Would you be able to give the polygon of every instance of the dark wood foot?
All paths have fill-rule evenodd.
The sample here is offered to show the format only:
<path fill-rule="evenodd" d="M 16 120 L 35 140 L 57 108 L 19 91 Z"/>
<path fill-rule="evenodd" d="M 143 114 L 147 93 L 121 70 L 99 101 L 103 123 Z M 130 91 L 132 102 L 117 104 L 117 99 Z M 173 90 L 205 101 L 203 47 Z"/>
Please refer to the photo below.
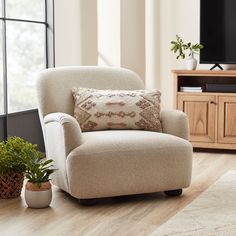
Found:
<path fill-rule="evenodd" d="M 180 196 L 182 194 L 183 190 L 181 189 L 176 189 L 178 190 L 173 190 L 165 191 L 164 193 L 168 196 L 173 196 L 171 197 L 176 196 Z"/>
<path fill-rule="evenodd" d="M 95 205 L 97 203 L 97 199 L 79 199 L 79 203 L 82 205 L 88 206 Z"/>

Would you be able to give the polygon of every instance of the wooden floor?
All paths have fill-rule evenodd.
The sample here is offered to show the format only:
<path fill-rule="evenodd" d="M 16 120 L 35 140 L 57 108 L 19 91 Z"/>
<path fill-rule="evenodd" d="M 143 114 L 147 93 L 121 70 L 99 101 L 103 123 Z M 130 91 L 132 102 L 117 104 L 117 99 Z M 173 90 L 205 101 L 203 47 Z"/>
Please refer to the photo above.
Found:
<path fill-rule="evenodd" d="M 76 199 L 74 199 L 60 190 L 55 189 L 54 196 L 51 208 L 37 210 L 26 207 L 23 197 L 22 198 L 7 200 L 0 200 L 0 236 L 7 236 L 14 235 L 18 236 L 22 235 L 26 236 L 31 235 L 48 235 L 52 236 L 65 235 L 71 236 L 78 235 L 114 236 L 119 235 L 124 236 L 128 235 L 133 236 L 145 236 L 150 234 L 171 217 L 191 202 L 227 171 L 229 170 L 236 169 L 236 154 L 210 153 L 195 152 L 194 155 L 192 184 L 190 188 L 186 189 L 183 196 L 178 198 L 167 198 L 161 193 L 109 199 L 102 199 L 97 205 L 90 207 L 84 207 L 79 205 Z"/>

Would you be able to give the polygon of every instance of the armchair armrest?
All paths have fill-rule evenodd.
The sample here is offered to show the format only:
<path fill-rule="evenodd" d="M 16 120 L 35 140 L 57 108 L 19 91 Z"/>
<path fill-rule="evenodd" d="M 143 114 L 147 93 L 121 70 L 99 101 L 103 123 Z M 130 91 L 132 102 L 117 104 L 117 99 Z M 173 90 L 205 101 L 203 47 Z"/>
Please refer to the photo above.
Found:
<path fill-rule="evenodd" d="M 58 169 L 52 176 L 52 182 L 58 186 L 65 191 L 69 192 L 69 188 L 66 167 L 66 159 L 69 153 L 75 148 L 82 144 L 82 140 L 81 131 L 80 127 L 76 119 L 69 115 L 64 113 L 52 113 L 44 117 L 45 142 L 46 149 L 46 153 L 47 157 L 54 160 L 54 166 Z"/>
<path fill-rule="evenodd" d="M 80 126 L 79 125 L 75 118 L 65 113 L 53 113 L 49 114 L 44 117 L 44 121 L 46 132 L 46 140 L 47 140 L 51 143 L 53 140 L 54 148 L 59 145 L 59 143 L 64 146 L 65 150 L 65 156 L 66 156 L 75 148 L 82 144 L 82 139 Z M 53 139 L 52 141 L 48 140 L 49 138 Z M 47 144 L 46 142 L 47 149 L 48 148 L 50 148 Z"/>
<path fill-rule="evenodd" d="M 178 110 L 162 110 L 161 113 L 161 119 L 163 131 L 165 133 L 174 135 L 187 140 L 189 139 L 189 124 L 187 115 L 183 112 Z"/>

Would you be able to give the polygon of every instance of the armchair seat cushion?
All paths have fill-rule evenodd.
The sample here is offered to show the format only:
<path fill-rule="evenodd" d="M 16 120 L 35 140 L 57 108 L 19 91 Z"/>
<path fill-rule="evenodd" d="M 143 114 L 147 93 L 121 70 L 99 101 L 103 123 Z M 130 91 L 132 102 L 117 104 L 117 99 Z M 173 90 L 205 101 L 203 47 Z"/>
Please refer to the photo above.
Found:
<path fill-rule="evenodd" d="M 192 146 L 189 142 L 181 138 L 171 135 L 157 132 L 133 130 L 109 130 L 105 131 L 98 131 L 82 133 L 83 144 L 73 150 L 67 158 L 67 171 L 69 179 L 70 194 L 78 198 L 86 198 L 103 197 L 160 191 L 165 190 L 170 190 L 189 186 L 191 177 Z"/>

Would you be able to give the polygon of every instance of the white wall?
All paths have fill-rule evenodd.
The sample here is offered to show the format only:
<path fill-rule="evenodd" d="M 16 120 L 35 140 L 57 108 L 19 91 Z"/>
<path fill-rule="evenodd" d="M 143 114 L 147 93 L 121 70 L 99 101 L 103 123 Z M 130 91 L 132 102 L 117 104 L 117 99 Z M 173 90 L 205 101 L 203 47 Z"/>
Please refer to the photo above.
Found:
<path fill-rule="evenodd" d="M 97 4 L 98 8 L 98 53 L 99 55 L 98 60 L 98 64 L 102 66 L 120 66 L 120 0 L 98 0 Z"/>
<path fill-rule="evenodd" d="M 170 50 L 170 41 L 174 40 L 177 33 L 186 41 L 199 42 L 199 30 L 200 0 L 92 0 L 55 0 L 56 65 L 96 65 L 99 59 L 98 65 L 122 66 L 136 71 L 146 82 L 147 87 L 152 88 L 159 88 L 162 92 L 162 106 L 166 108 L 173 108 L 173 79 L 171 69 L 185 69 L 184 61 L 177 61 L 174 54 Z M 209 65 L 201 65 L 197 68 L 209 68 Z"/>
<path fill-rule="evenodd" d="M 97 0 L 56 0 L 54 4 L 55 6 L 54 12 L 55 18 L 55 62 L 56 66 L 84 65 L 97 65 L 97 57 L 98 59 L 97 46 Z"/>
<path fill-rule="evenodd" d="M 132 70 L 139 74 L 145 81 L 145 0 L 98 0 L 98 41 L 99 61 L 99 65 L 117 66 L 127 68 Z"/>
<path fill-rule="evenodd" d="M 157 0 L 160 1 L 159 15 L 160 13 L 160 29 L 159 33 L 160 37 L 160 71 L 159 75 L 160 83 L 160 88 L 162 92 L 162 106 L 166 108 L 173 108 L 173 78 L 171 70 L 176 69 L 185 69 L 184 60 L 176 60 L 176 55 L 170 52 L 170 41 L 174 40 L 176 34 L 177 34 L 187 41 L 195 42 L 199 42 L 200 10 L 200 0 L 180 0 L 176 1 L 170 0 Z M 205 68 L 209 68 L 209 65 L 198 65 L 198 69 Z"/>
<path fill-rule="evenodd" d="M 120 15 L 121 13 L 121 67 L 127 68 L 132 70 L 139 74 L 142 79 L 145 80 L 145 25 L 145 0 L 120 0 L 121 6 L 121 10 Z"/>
<path fill-rule="evenodd" d="M 97 46 L 98 42 L 97 35 L 97 0 L 79 0 L 80 4 L 79 8 L 79 12 L 80 18 L 80 25 L 79 23 L 80 31 L 80 43 L 81 41 L 80 49 L 81 61 L 81 65 L 97 65 L 98 59 L 98 51 Z"/>
<path fill-rule="evenodd" d="M 159 11 L 160 7 L 160 1 L 158 0 L 146 0 L 145 13 L 146 17 L 145 18 L 145 47 L 146 51 L 145 55 L 146 59 L 146 80 L 145 80 L 147 89 L 148 88 L 156 88 L 160 89 L 160 58 L 161 60 L 160 53 L 160 15 Z"/>
<path fill-rule="evenodd" d="M 80 21 L 79 12 L 79 0 L 70 0 L 70 4 L 65 0 L 55 0 L 54 3 L 54 13 L 55 19 L 54 17 L 55 33 L 55 62 L 56 66 L 76 65 L 80 63 L 80 58 L 79 53 L 80 49 L 80 45 L 78 42 L 80 39 L 80 30 L 78 26 Z"/>

